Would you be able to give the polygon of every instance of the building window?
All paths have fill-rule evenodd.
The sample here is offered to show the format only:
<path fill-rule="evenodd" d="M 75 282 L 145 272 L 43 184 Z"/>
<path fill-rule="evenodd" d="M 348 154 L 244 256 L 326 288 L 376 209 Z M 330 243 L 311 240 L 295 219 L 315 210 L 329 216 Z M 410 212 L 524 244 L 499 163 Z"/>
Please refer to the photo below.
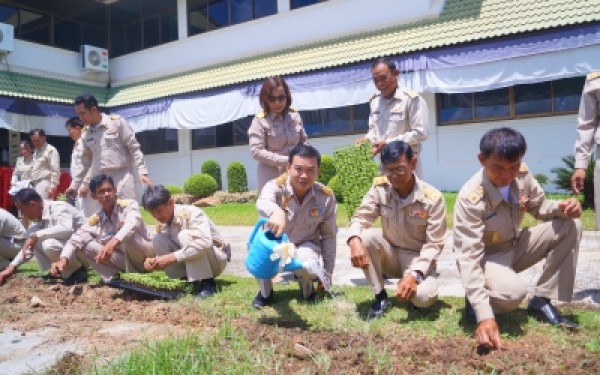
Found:
<path fill-rule="evenodd" d="M 443 125 L 495 120 L 502 119 L 514 119 L 535 116 L 557 115 L 576 112 L 579 106 L 579 102 L 584 82 L 584 77 L 571 78 L 530 84 L 518 85 L 511 87 L 474 93 L 436 94 L 439 124 Z"/>
<path fill-rule="evenodd" d="M 140 144 L 142 152 L 147 155 L 152 154 L 174 152 L 178 152 L 178 134 L 176 129 L 157 129 L 159 130 L 144 131 L 135 134 L 136 138 Z"/>
<path fill-rule="evenodd" d="M 220 124 L 214 127 L 198 129 L 192 129 L 192 148 L 193 150 L 217 147 L 224 147 L 248 144 L 248 137 L 247 133 L 254 116 L 250 116 L 228 123 Z"/>
<path fill-rule="evenodd" d="M 316 4 L 321 2 L 328 1 L 326 0 L 290 0 L 290 7 L 291 9 L 295 9 L 307 6 Z"/>
<path fill-rule="evenodd" d="M 300 112 L 308 137 L 316 137 L 366 133 L 368 129 L 369 105 L 366 103 L 358 105 L 308 111 L 302 111 Z"/>
<path fill-rule="evenodd" d="M 216 147 L 216 127 L 211 127 L 209 128 L 193 129 L 191 133 L 192 135 L 192 149 L 194 150 L 210 148 Z"/>
<path fill-rule="evenodd" d="M 277 13 L 277 0 L 188 0 L 187 6 L 188 10 L 188 33 L 190 36 L 239 23 L 245 22 Z"/>

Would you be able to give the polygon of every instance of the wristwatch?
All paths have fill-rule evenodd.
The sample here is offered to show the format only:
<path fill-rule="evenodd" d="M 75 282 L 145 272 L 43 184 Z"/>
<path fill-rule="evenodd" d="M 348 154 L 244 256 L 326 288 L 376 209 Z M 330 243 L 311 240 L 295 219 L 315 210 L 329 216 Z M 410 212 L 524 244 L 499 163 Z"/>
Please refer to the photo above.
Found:
<path fill-rule="evenodd" d="M 410 273 L 415 279 L 417 284 L 420 284 L 424 279 L 424 278 L 423 274 L 419 271 L 414 270 Z"/>

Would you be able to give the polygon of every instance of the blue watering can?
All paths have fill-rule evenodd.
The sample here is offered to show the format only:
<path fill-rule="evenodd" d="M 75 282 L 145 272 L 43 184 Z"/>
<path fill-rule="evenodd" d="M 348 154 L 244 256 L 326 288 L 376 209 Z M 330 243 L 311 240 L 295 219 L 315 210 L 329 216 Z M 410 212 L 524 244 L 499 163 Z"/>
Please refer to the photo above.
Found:
<path fill-rule="evenodd" d="M 276 237 L 273 233 L 267 230 L 261 230 L 261 227 L 267 222 L 267 218 L 260 218 L 255 227 L 248 241 L 249 251 L 246 261 L 246 268 L 255 277 L 261 279 L 272 279 L 280 270 L 281 256 L 273 251 L 275 247 L 289 241 L 285 233 L 280 237 Z M 290 258 L 288 263 L 283 266 L 282 271 L 293 271 L 304 267 L 302 262 L 294 258 Z"/>

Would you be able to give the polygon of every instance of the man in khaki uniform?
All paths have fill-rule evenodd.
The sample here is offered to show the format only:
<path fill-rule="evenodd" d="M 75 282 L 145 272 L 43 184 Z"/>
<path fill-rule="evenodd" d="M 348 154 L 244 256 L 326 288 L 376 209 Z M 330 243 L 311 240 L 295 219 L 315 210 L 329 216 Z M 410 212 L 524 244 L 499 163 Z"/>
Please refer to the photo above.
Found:
<path fill-rule="evenodd" d="M 396 288 L 396 296 L 403 301 L 409 301 L 418 308 L 429 307 L 437 300 L 438 284 L 436 276 L 436 261 L 443 248 L 445 232 L 447 228 L 445 204 L 442 193 L 416 176 L 414 172 L 417 162 L 410 146 L 402 141 L 393 141 L 385 145 L 381 153 L 381 162 L 385 176 L 375 178 L 373 186 L 367 193 L 350 222 L 350 232 L 347 242 L 350 247 L 352 265 L 362 269 L 376 296 L 366 318 L 370 319 L 382 317 L 390 305 L 384 285 L 383 274 L 401 279 Z M 382 229 L 371 228 L 377 217 L 381 217 Z"/>
<path fill-rule="evenodd" d="M 224 270 L 231 255 L 230 245 L 226 243 L 214 224 L 204 213 L 201 209 L 191 205 L 180 205 L 175 203 L 167 189 L 162 184 L 147 188 L 142 198 L 144 207 L 161 223 L 157 227 L 157 233 L 153 239 L 153 246 L 157 256 L 146 260 L 144 264 L 146 271 L 165 270 L 168 276 L 175 279 L 185 278 L 194 285 L 197 298 L 207 298 L 217 292 L 215 277 L 219 276 Z"/>
<path fill-rule="evenodd" d="M 9 265 L 10 261 L 16 257 L 23 244 L 25 237 L 25 229 L 20 221 L 6 210 L 0 208 L 0 271 L 4 270 Z"/>
<path fill-rule="evenodd" d="M 333 193 L 328 187 L 316 182 L 320 165 L 320 154 L 315 148 L 309 145 L 298 145 L 291 150 L 288 161 L 287 172 L 276 179 L 269 181 L 263 189 L 257 201 L 257 208 L 262 216 L 268 217 L 267 228 L 278 238 L 285 232 L 290 242 L 296 246 L 296 258 L 303 262 L 311 261 L 318 262 L 321 257 L 325 272 L 329 275 L 333 274 L 335 264 L 337 227 L 336 222 L 336 202 Z M 313 300 L 315 296 L 313 281 L 316 276 L 304 269 L 294 271 L 298 278 L 303 298 L 307 300 Z M 253 307 L 260 308 L 271 304 L 273 296 L 272 284 L 271 280 L 259 280 L 260 290 L 252 303 Z"/>
<path fill-rule="evenodd" d="M 357 143 L 368 141 L 373 145 L 373 156 L 379 154 L 385 145 L 394 140 L 402 140 L 413 148 L 413 154 L 417 159 L 421 151 L 421 143 L 427 139 L 428 117 L 428 111 L 427 106 L 423 98 L 415 92 L 406 88 L 398 86 L 398 80 L 399 72 L 394 62 L 380 57 L 373 63 L 371 70 L 373 81 L 379 92 L 371 97 L 370 104 L 369 129 L 365 137 L 357 139 Z M 416 167 L 416 174 L 422 177 L 422 171 L 419 162 Z"/>
<path fill-rule="evenodd" d="M 575 144 L 575 171 L 571 178 L 572 189 L 575 194 L 579 194 L 582 190 L 591 153 L 595 151 L 596 159 L 599 157 L 600 133 L 598 129 L 600 114 L 600 70 L 587 75 L 580 103 L 577 129 L 578 137 Z M 597 161 L 594 170 L 594 204 L 596 212 L 596 229 L 600 230 L 600 162 Z"/>
<path fill-rule="evenodd" d="M 83 166 L 75 168 L 80 172 L 73 176 L 73 181 L 66 193 L 73 194 L 79 189 L 79 195 L 85 196 L 87 192 L 87 186 L 86 175 L 90 177 L 102 173 L 111 176 L 116 184 L 116 189 L 120 197 L 131 199 L 136 199 L 135 182 L 133 166 L 135 166 L 142 184 L 151 185 L 143 154 L 133 131 L 125 119 L 117 115 L 107 115 L 99 111 L 97 101 L 91 94 L 85 94 L 75 98 L 75 110 L 80 119 L 89 126 L 87 130 L 82 136 L 82 141 L 84 148 L 80 161 Z M 91 172 L 87 172 L 91 167 Z"/>
<path fill-rule="evenodd" d="M 25 218 L 34 223 L 28 228 L 25 235 L 26 239 L 21 250 L 6 269 L 0 274 L 0 279 L 12 276 L 20 265 L 28 261 L 35 255 L 41 270 L 49 270 L 53 261 L 57 261 L 63 247 L 70 236 L 83 224 L 84 218 L 79 211 L 65 202 L 43 200 L 34 189 L 21 189 L 14 197 L 14 202 Z M 54 276 L 62 278 L 65 285 L 70 285 L 87 280 L 87 271 L 79 260 L 74 259 L 69 266 L 64 269 L 62 273 Z"/>
<path fill-rule="evenodd" d="M 60 256 L 60 260 L 52 264 L 51 274 L 61 274 L 73 262 L 76 255 L 83 256 L 100 275 L 104 282 L 108 282 L 119 272 L 145 272 L 143 264 L 146 258 L 154 257 L 155 254 L 138 206 L 137 201 L 126 199 L 118 199 L 113 178 L 103 173 L 92 178 L 90 182 L 90 189 L 93 198 L 99 202 L 101 209 L 89 218 L 85 224 L 75 232 L 67 242 Z"/>
<path fill-rule="evenodd" d="M 578 200 L 573 198 L 558 202 L 546 199 L 543 189 L 522 162 L 526 149 L 526 141 L 520 133 L 510 128 L 501 128 L 488 131 L 481 139 L 478 158 L 483 167 L 461 188 L 456 201 L 454 212 L 454 249 L 466 292 L 467 301 L 465 311 L 467 321 L 477 321 L 476 339 L 479 344 L 490 349 L 501 348 L 500 336 L 495 314 L 515 310 L 527 295 L 526 287 L 517 274 L 545 258 L 545 262 L 533 296 L 528 305 L 528 313 L 545 322 L 555 325 L 573 327 L 578 326 L 563 317 L 552 304 L 551 300 L 570 301 L 572 297 L 582 223 L 577 219 L 581 214 L 581 206 Z M 526 211 L 544 222 L 529 228 L 518 228 Z"/>
<path fill-rule="evenodd" d="M 54 195 L 58 186 L 60 178 L 60 158 L 58 152 L 55 147 L 46 142 L 46 136 L 43 129 L 35 129 L 30 132 L 30 138 L 34 146 L 33 158 L 31 170 L 31 184 L 37 192 L 43 199 L 50 200 L 54 200 Z"/>

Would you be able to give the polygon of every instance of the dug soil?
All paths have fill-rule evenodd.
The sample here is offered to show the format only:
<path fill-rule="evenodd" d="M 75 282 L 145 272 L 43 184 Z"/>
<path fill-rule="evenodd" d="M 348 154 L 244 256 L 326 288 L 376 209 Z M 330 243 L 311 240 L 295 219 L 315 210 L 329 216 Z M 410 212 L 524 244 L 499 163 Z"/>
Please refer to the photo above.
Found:
<path fill-rule="evenodd" d="M 339 331 L 333 332 L 311 331 L 296 327 L 288 328 L 259 323 L 249 318 L 238 318 L 229 322 L 245 335 L 257 350 L 266 346 L 274 348 L 281 364 L 278 371 L 291 374 L 325 372 L 343 374 L 395 373 L 400 374 L 431 373 L 489 373 L 590 374 L 600 369 L 600 358 L 585 348 L 565 350 L 564 343 L 555 343 L 542 334 L 531 334 L 508 341 L 504 349 L 483 356 L 476 352 L 473 339 L 464 337 L 435 338 L 425 337 L 400 337 L 396 334 L 384 333 L 378 335 Z M 86 285 L 71 287 L 60 285 L 49 285 L 40 279 L 18 275 L 0 289 L 0 328 L 21 332 L 25 336 L 30 332 L 51 328 L 56 331 L 52 337 L 46 337 L 43 343 L 49 349 L 60 343 L 75 342 L 77 349 L 66 354 L 54 366 L 55 373 L 79 373 L 106 362 L 156 338 L 188 335 L 191 327 L 203 332 L 217 332 L 221 323 L 218 318 L 202 316 L 193 304 L 173 303 L 145 299 L 139 295 L 106 287 Z M 0 362 L 5 359 L 0 352 Z"/>

